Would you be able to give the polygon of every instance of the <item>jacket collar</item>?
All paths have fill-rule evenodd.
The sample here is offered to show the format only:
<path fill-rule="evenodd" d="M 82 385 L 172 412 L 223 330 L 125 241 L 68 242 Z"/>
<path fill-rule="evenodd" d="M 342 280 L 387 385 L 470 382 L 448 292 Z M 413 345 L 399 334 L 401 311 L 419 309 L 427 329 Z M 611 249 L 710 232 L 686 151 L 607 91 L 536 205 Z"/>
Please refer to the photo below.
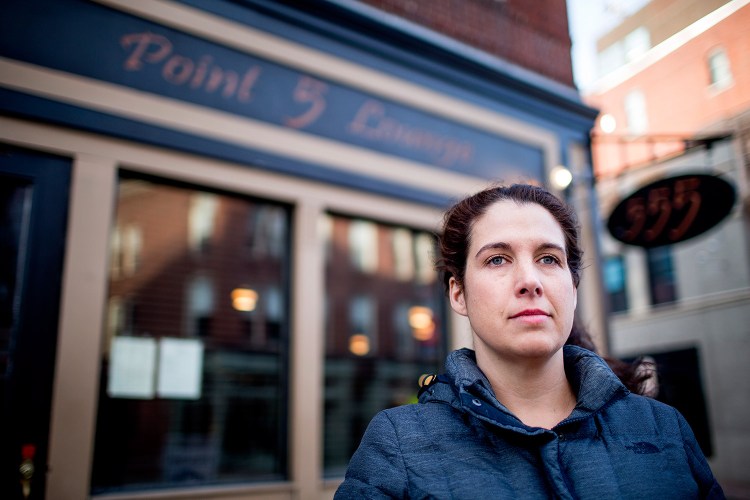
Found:
<path fill-rule="evenodd" d="M 591 351 L 577 346 L 568 345 L 564 347 L 564 360 L 566 375 L 577 397 L 577 405 L 569 419 L 582 417 L 599 411 L 612 402 L 628 394 L 628 390 L 603 359 Z"/>
<path fill-rule="evenodd" d="M 446 375 L 438 377 L 431 387 L 420 396 L 420 403 L 439 402 L 448 404 L 463 412 L 468 412 L 481 419 L 504 428 L 529 434 L 540 434 L 546 432 L 541 429 L 527 427 L 495 398 L 489 381 L 477 365 L 474 351 L 464 348 L 450 353 L 446 361 Z M 602 358 L 590 351 L 577 346 L 564 346 L 564 361 L 566 374 L 577 397 L 577 405 L 571 415 L 558 425 L 588 417 L 594 414 L 615 400 L 626 395 L 628 391 Z"/>

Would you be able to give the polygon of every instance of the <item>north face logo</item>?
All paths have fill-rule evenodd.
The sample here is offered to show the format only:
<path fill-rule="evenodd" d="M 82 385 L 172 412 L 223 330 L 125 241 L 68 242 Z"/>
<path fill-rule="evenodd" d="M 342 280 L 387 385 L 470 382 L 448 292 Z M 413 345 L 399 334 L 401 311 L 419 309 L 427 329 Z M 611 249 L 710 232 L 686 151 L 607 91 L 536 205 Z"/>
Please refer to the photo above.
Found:
<path fill-rule="evenodd" d="M 659 453 L 660 451 L 658 447 L 651 443 L 645 442 L 636 442 L 629 446 L 626 444 L 625 448 L 637 454 L 650 454 Z"/>

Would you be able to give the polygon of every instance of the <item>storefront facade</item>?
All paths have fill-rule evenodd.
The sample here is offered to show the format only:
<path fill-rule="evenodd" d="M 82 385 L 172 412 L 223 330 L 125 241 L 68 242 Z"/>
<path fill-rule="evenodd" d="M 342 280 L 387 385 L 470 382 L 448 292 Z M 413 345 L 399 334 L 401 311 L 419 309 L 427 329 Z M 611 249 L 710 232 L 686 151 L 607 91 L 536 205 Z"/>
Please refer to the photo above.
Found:
<path fill-rule="evenodd" d="M 448 313 L 433 269 L 434 237 L 443 209 L 453 200 L 493 182 L 528 181 L 546 185 L 549 172 L 559 164 L 590 180 L 588 133 L 596 112 L 581 104 L 575 91 L 344 3 L 323 2 L 318 13 L 276 2 L 68 0 L 7 3 L 0 38 L 0 135 L 3 208 L 7 224 L 3 312 L 4 395 L 3 448 L 4 486 L 17 488 L 19 463 L 29 459 L 36 467 L 29 484 L 32 498 L 319 498 L 331 495 L 368 419 L 380 408 L 414 400 L 419 374 L 438 370 L 446 350 L 469 343 L 468 326 Z M 566 193 L 580 210 L 589 259 L 598 259 L 591 188 L 583 181 Z M 582 288 L 581 313 L 589 324 L 603 324 L 595 271 Z"/>

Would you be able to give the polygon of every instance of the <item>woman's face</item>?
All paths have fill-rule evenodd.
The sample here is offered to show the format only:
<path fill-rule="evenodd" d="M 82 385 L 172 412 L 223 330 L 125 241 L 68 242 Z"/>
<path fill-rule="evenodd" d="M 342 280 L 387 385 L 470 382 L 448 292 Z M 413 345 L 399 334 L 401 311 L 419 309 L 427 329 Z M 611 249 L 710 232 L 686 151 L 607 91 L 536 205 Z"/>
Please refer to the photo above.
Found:
<path fill-rule="evenodd" d="M 577 299 L 577 291 L 567 264 L 564 233 L 556 220 L 545 208 L 535 203 L 521 204 L 508 200 L 502 200 L 492 205 L 487 212 L 475 221 L 471 234 L 463 286 L 451 278 L 449 292 L 452 308 L 458 313 L 468 317 L 473 328 L 476 354 L 512 360 L 549 358 L 559 351 L 564 344 L 571 330 Z"/>

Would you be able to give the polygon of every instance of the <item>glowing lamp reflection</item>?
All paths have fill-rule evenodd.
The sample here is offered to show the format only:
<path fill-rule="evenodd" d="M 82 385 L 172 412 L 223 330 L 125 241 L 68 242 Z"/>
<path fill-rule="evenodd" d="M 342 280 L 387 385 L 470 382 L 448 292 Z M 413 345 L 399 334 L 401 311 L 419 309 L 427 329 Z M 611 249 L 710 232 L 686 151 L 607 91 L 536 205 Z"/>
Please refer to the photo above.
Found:
<path fill-rule="evenodd" d="M 355 334 L 350 337 L 349 342 L 349 351 L 358 356 L 363 356 L 369 353 L 370 349 L 370 343 L 369 339 L 367 335 L 361 334 Z"/>
<path fill-rule="evenodd" d="M 435 323 L 433 319 L 433 313 L 430 308 L 422 306 L 413 306 L 408 310 L 409 324 L 412 329 L 412 334 L 415 339 L 419 341 L 427 341 L 433 338 L 435 330 Z"/>
<path fill-rule="evenodd" d="M 258 296 L 257 292 L 248 288 L 236 288 L 231 293 L 232 305 L 235 310 L 246 312 L 253 311 L 256 307 Z"/>

